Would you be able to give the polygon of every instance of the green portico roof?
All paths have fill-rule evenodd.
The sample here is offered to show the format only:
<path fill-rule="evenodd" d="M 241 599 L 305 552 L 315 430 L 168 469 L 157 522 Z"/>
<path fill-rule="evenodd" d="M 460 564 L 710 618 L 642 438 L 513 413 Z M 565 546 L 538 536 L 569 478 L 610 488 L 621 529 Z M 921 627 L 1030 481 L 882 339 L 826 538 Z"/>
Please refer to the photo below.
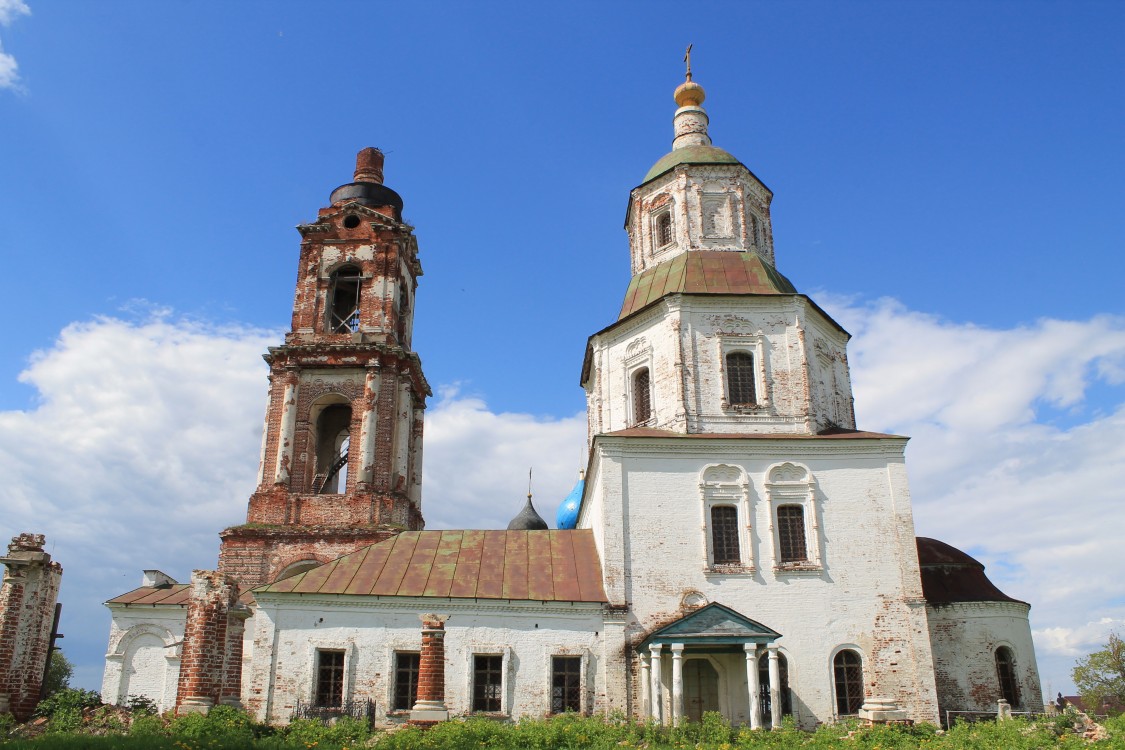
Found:
<path fill-rule="evenodd" d="M 797 291 L 790 281 L 756 253 L 727 251 L 687 251 L 632 277 L 619 316 L 619 320 L 646 307 L 664 296 L 677 293 L 696 294 L 752 294 L 767 295 L 796 294 Z"/>
<path fill-rule="evenodd" d="M 646 175 L 642 183 L 646 183 L 680 164 L 740 164 L 739 160 L 725 150 L 712 146 L 690 146 L 673 150 L 656 162 Z"/>

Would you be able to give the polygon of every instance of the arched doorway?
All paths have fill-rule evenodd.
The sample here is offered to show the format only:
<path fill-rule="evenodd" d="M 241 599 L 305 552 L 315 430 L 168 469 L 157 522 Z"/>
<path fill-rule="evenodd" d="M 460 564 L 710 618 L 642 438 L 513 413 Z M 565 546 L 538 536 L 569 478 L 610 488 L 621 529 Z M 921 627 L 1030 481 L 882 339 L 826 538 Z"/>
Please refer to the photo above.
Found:
<path fill-rule="evenodd" d="M 684 706 L 685 717 L 691 721 L 699 722 L 705 712 L 711 711 L 715 712 L 719 711 L 719 675 L 708 659 L 687 659 L 683 666 Z"/>

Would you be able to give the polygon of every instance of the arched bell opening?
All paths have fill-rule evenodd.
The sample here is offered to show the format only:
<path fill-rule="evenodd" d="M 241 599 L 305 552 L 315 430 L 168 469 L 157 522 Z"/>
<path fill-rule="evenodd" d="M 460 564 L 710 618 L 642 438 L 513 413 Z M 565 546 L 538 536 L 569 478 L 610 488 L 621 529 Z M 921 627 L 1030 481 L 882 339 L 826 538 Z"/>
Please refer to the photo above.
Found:
<path fill-rule="evenodd" d="M 351 404 L 343 396 L 333 396 L 315 406 L 309 422 L 313 425 L 313 475 L 309 490 L 315 494 L 339 494 L 347 491 L 348 465 L 352 416 Z"/>

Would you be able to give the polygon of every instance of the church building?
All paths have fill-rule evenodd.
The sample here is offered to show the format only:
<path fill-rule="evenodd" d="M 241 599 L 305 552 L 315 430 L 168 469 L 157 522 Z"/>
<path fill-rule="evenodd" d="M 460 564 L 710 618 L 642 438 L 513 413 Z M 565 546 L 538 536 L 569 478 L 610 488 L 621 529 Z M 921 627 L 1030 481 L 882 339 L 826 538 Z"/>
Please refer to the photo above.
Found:
<path fill-rule="evenodd" d="M 411 343 L 415 295 L 422 272 L 412 227 L 402 221 L 402 198 L 383 183 L 383 153 L 361 150 L 353 181 L 334 190 L 314 222 L 298 226 L 302 238 L 291 331 L 268 354 L 270 385 L 257 488 L 250 498 L 246 523 L 224 530 L 217 570 L 196 570 L 187 584 L 147 570 L 141 587 L 106 602 L 113 616 L 103 687 L 105 701 L 145 694 L 167 710 L 204 711 L 219 703 L 243 706 L 259 719 L 283 723 L 297 716 L 344 714 L 421 721 L 473 714 L 513 720 L 570 711 L 684 722 L 716 710 L 732 723 L 771 728 L 790 715 L 803 728 L 849 716 L 939 723 L 949 711 L 1037 710 L 1042 701 L 1026 605 L 993 587 L 979 562 L 943 542 L 915 536 L 904 455 L 907 438 L 857 428 L 847 355 L 848 333 L 777 269 L 770 211 L 773 192 L 736 157 L 712 144 L 702 88 L 689 74 L 676 91 L 672 147 L 631 191 L 625 221 L 632 275 L 617 319 L 589 337 L 579 373 L 587 397 L 589 465 L 550 529 L 529 503 L 505 530 L 425 531 L 422 506 L 423 418 L 429 387 Z"/>

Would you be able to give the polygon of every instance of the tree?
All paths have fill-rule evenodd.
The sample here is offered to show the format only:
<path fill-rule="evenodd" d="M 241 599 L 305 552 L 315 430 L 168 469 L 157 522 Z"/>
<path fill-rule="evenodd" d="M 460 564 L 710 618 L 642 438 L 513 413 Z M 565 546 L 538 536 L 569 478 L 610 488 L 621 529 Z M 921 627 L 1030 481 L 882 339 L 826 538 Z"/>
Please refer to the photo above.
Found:
<path fill-rule="evenodd" d="M 46 675 L 43 693 L 44 697 L 48 697 L 61 690 L 69 687 L 69 680 L 73 675 L 74 667 L 57 647 L 51 654 L 49 666 Z"/>
<path fill-rule="evenodd" d="M 1118 712 L 1125 703 L 1125 642 L 1115 633 L 1110 633 L 1105 648 L 1079 660 L 1072 672 L 1072 678 L 1088 710 L 1097 713 L 1102 713 L 1106 706 L 1113 712 Z"/>

